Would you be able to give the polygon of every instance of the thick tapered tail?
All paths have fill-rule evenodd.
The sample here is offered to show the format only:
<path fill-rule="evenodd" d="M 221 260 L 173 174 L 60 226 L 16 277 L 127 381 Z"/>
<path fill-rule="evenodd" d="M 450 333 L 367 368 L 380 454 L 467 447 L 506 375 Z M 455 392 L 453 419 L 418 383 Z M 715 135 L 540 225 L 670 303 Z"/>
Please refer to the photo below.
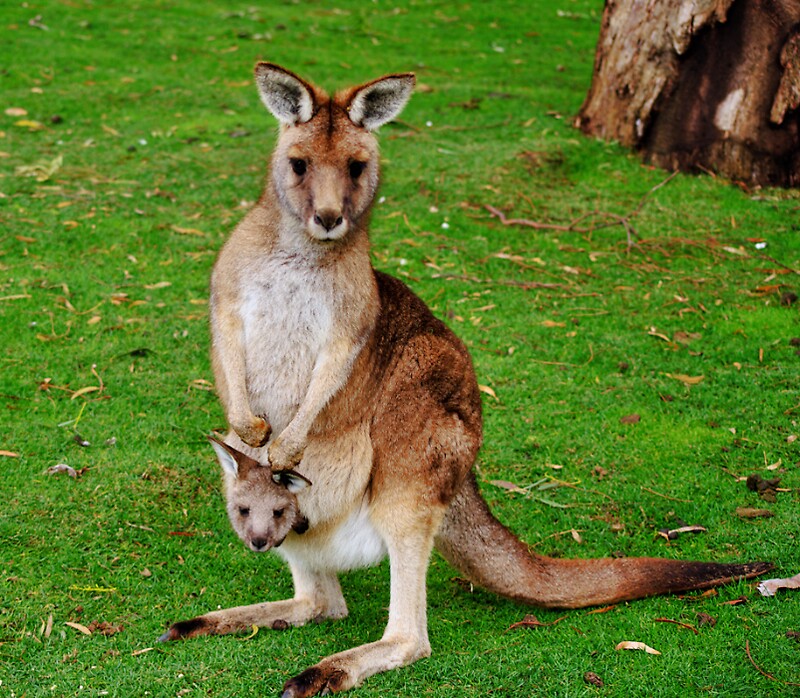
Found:
<path fill-rule="evenodd" d="M 451 504 L 436 539 L 436 547 L 449 562 L 476 584 L 502 596 L 533 605 L 556 608 L 574 608 L 613 603 L 654 595 L 714 587 L 736 579 L 754 577 L 773 569 L 771 563 L 727 564 L 682 561 L 656 558 L 638 558 L 567 560 L 538 556 L 532 553 L 525 544 L 494 518 L 480 494 L 474 476 L 470 474 Z"/>

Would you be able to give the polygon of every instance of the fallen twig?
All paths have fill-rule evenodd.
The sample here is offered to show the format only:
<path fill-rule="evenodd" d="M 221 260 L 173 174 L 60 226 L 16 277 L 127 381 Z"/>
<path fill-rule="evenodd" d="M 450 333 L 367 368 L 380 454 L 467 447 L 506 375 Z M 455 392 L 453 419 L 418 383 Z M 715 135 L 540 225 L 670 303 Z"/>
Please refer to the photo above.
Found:
<path fill-rule="evenodd" d="M 650 189 L 640 200 L 634 209 L 628 215 L 621 215 L 599 210 L 593 210 L 583 214 L 565 225 L 548 223 L 526 219 L 510 219 L 501 211 L 495 207 L 487 204 L 483 207 L 504 225 L 529 227 L 540 230 L 551 230 L 561 232 L 575 232 L 584 234 L 593 232 L 599 229 L 620 225 L 625 229 L 628 251 L 632 248 L 639 237 L 630 221 L 639 214 L 647 199 L 656 191 L 667 184 L 676 176 L 678 172 L 673 172 L 665 179 Z M 592 225 L 580 225 L 591 218 L 601 218 L 600 222 Z"/>
<path fill-rule="evenodd" d="M 788 682 L 779 679 L 763 670 L 755 663 L 750 650 L 749 640 L 746 640 L 745 645 L 745 651 L 748 659 L 755 669 L 766 678 L 788 686 L 800 686 L 800 683 Z"/>
<path fill-rule="evenodd" d="M 696 635 L 700 634 L 697 628 L 690 624 L 676 620 L 667 618 L 663 618 L 655 618 L 653 622 L 658 622 L 674 624 L 690 630 Z"/>

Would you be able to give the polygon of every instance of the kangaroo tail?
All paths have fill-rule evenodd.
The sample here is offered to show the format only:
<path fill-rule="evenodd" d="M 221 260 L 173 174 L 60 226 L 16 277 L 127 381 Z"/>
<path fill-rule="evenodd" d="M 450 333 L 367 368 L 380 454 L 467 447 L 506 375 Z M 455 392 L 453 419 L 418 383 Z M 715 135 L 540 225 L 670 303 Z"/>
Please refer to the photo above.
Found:
<path fill-rule="evenodd" d="M 521 602 L 542 607 L 574 608 L 613 603 L 654 595 L 713 587 L 736 579 L 754 577 L 773 569 L 771 563 L 724 564 L 653 558 L 637 558 L 570 560 L 544 557 L 533 554 L 526 545 L 494 518 L 479 492 L 474 474 L 470 473 L 452 502 L 436 538 L 436 547 L 449 562 L 476 584 L 502 596 Z"/>

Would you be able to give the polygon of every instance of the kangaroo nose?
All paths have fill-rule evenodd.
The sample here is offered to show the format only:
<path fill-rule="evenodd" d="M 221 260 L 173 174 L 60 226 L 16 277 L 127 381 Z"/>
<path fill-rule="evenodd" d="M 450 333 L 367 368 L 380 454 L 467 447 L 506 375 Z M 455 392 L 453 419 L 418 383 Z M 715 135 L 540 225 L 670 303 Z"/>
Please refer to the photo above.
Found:
<path fill-rule="evenodd" d="M 343 218 L 338 212 L 329 210 L 322 210 L 315 214 L 314 219 L 315 223 L 321 226 L 327 231 L 329 231 L 338 226 L 343 222 Z"/>
<path fill-rule="evenodd" d="M 251 541 L 251 545 L 255 551 L 261 551 L 267 548 L 268 542 L 266 538 L 252 538 Z"/>

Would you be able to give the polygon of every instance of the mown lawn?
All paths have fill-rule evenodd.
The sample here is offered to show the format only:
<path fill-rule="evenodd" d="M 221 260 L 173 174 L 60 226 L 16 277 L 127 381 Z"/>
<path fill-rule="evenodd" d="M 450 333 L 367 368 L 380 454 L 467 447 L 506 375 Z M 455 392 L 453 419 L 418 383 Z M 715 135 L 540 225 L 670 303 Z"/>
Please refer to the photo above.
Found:
<path fill-rule="evenodd" d="M 472 3 L 412 1 L 227 3 L 42 1 L 0 7 L 0 409 L 0 495 L 0 696 L 278 696 L 284 680 L 328 654 L 381 636 L 388 602 L 387 565 L 343 577 L 351 618 L 292 630 L 155 645 L 167 624 L 214 608 L 288 596 L 292 582 L 275 557 L 250 555 L 229 530 L 219 490 L 218 467 L 203 435 L 225 427 L 208 361 L 207 279 L 215 253 L 260 189 L 276 126 L 258 102 L 251 67 L 260 58 L 277 62 L 331 89 L 390 72 L 414 70 L 420 87 L 399 121 L 381 130 L 385 179 L 372 224 L 375 265 L 406 280 L 469 344 L 485 394 L 486 441 L 478 465 L 484 492 L 498 515 L 541 553 L 565 556 L 652 555 L 725 561 L 773 560 L 780 578 L 800 573 L 800 425 L 800 303 L 800 197 L 796 191 L 747 191 L 711 175 L 669 177 L 613 145 L 589 140 L 570 126 L 589 84 L 602 3 L 584 0 Z M 533 611 L 545 627 L 508 629 L 532 611 L 461 584 L 453 570 L 436 557 L 428 577 L 432 658 L 366 682 L 360 696 L 792 696 L 800 679 L 800 591 L 762 598 L 751 583 L 733 584 L 712 596 L 642 600 L 598 613 Z M 781 478 L 772 502 L 747 489 L 743 477 Z M 503 225 L 487 208 L 563 229 Z M 658 529 L 701 524 L 707 531 L 666 542 Z M 646 642 L 662 655 L 614 650 L 624 640 Z M 768 509 L 772 517 L 742 518 L 741 507 Z M 57 463 L 72 466 L 80 478 L 46 472 Z M 604 687 L 585 682 L 586 671 L 601 677 Z M 492 481 L 528 488 L 522 495 Z"/>

